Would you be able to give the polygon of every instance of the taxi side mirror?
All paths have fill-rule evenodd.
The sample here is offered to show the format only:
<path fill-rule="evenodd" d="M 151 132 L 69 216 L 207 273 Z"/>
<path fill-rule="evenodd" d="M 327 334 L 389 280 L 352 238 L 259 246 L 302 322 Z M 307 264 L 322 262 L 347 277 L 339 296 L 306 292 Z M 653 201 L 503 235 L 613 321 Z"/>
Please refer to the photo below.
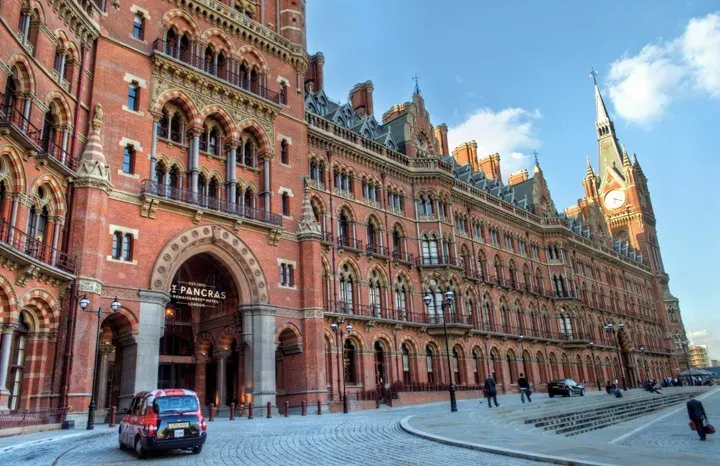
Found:
<path fill-rule="evenodd" d="M 158 404 L 157 403 L 153 403 L 152 406 L 153 411 L 155 414 L 159 414 L 160 413 L 160 409 Z"/>

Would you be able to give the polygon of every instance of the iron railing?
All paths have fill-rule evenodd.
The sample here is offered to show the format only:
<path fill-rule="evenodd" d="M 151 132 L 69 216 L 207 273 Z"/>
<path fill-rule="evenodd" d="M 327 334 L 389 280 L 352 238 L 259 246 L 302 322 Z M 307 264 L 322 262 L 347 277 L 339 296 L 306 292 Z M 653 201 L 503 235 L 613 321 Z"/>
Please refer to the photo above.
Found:
<path fill-rule="evenodd" d="M 221 62 L 209 60 L 202 56 L 191 52 L 188 48 L 181 49 L 178 43 L 171 43 L 157 38 L 153 43 L 153 50 L 180 61 L 196 69 L 203 71 L 216 77 L 220 80 L 224 81 L 236 87 L 275 103 L 280 104 L 280 94 L 263 86 L 259 78 L 252 80 L 242 74 L 233 71 L 239 68 L 240 64 L 237 60 L 226 58 Z"/>
<path fill-rule="evenodd" d="M 380 245 L 376 243 L 366 244 L 366 252 L 369 254 L 373 254 L 382 256 L 387 257 L 389 257 L 389 252 L 387 247 L 385 246 Z"/>
<path fill-rule="evenodd" d="M 14 428 L 28 426 L 61 423 L 63 422 L 68 411 L 67 407 L 63 408 L 31 409 L 16 410 L 0 412 L 0 429 Z"/>
<path fill-rule="evenodd" d="M 265 223 L 279 227 L 282 227 L 282 216 L 263 210 L 231 202 L 214 197 L 166 185 L 162 183 L 151 180 L 142 180 L 140 192 L 141 196 L 149 194 L 170 199 L 184 203 L 197 206 Z"/>
<path fill-rule="evenodd" d="M 424 256 L 418 257 L 416 262 L 418 266 L 449 266 L 454 267 L 463 268 L 463 260 L 459 258 L 452 257 L 448 255 L 433 255 L 429 256 Z"/>
<path fill-rule="evenodd" d="M 0 120 L 0 124 L 9 125 L 13 127 L 35 145 L 41 146 L 42 131 L 34 125 L 24 116 L 22 112 L 13 105 L 12 102 L 3 102 L 3 114 Z"/>
<path fill-rule="evenodd" d="M 32 237 L 26 233 L 14 227 L 0 218 L 0 243 L 3 243 L 20 252 L 47 264 L 67 272 L 74 274 L 76 267 L 76 261 L 75 257 L 71 256 L 52 247 Z"/>
<path fill-rule="evenodd" d="M 79 158 L 70 155 L 70 153 L 63 149 L 52 141 L 43 141 L 44 153 L 58 162 L 63 165 L 74 171 L 79 167 Z"/>
<path fill-rule="evenodd" d="M 399 250 L 395 250 L 392 252 L 392 256 L 393 260 L 399 261 L 411 264 L 415 262 L 415 260 L 414 255 L 405 251 Z"/>
<path fill-rule="evenodd" d="M 362 241 L 357 239 L 346 236 L 339 236 L 337 239 L 337 248 L 348 248 L 358 250 L 362 250 Z"/>

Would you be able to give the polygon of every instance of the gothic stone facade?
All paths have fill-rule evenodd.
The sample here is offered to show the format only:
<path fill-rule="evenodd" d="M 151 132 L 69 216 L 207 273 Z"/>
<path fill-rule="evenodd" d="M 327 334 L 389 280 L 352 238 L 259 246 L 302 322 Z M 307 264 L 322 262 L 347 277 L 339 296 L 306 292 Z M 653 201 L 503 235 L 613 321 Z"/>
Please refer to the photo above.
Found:
<path fill-rule="evenodd" d="M 134 392 L 159 386 L 194 388 L 205 403 L 249 402 L 299 405 L 302 400 L 336 406 L 343 388 L 352 394 L 393 385 L 405 393 L 414 385 L 448 383 L 471 387 L 493 372 L 502 391 L 515 391 L 518 372 L 525 372 L 538 387 L 557 377 L 604 381 L 624 374 L 631 384 L 647 373 L 659 377 L 678 371 L 674 335 L 684 336 L 677 300 L 670 294 L 655 230 L 655 218 L 641 165 L 620 147 L 596 86 L 599 174 L 588 164 L 584 198 L 563 213 L 556 210 L 539 164 L 502 181 L 498 154 L 479 158 L 473 141 L 449 151 L 446 125 L 433 126 L 418 87 L 409 102 L 392 107 L 378 123 L 374 116 L 371 81 L 356 85 L 344 106 L 330 101 L 324 93 L 324 56 L 306 52 L 305 0 L 207 0 L 203 2 L 79 0 L 8 0 L 1 3 L 0 79 L 4 83 L 0 124 L 0 328 L 0 409 L 67 406 L 76 413 L 86 410 L 92 390 L 93 362 L 97 359 L 99 407 L 126 406 Z M 615 335 L 602 330 L 609 322 L 625 324 Z M 445 309 L 440 301 L 449 289 L 455 301 Z M 176 293 L 179 288 L 196 294 L 189 301 Z M 109 310 L 115 297 L 122 303 L 117 313 Z M 84 295 L 91 301 L 86 311 L 78 305 Z M 450 337 L 445 345 L 443 322 Z"/>

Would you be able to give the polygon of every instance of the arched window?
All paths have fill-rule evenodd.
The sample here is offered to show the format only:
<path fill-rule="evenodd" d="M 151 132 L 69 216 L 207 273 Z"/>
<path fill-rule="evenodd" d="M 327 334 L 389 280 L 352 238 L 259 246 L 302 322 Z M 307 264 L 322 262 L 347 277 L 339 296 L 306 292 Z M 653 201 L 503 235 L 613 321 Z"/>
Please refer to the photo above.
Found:
<path fill-rule="evenodd" d="M 372 312 L 374 316 L 379 317 L 381 316 L 382 306 L 382 293 L 380 283 L 380 278 L 378 274 L 377 270 L 374 270 L 371 275 L 368 286 L 369 292 L 369 303 L 372 308 Z"/>
<path fill-rule="evenodd" d="M 518 376 L 517 370 L 515 353 L 510 350 L 507 353 L 507 361 L 509 369 L 509 372 L 511 383 L 516 383 Z"/>
<path fill-rule="evenodd" d="M 344 375 L 345 383 L 350 384 L 357 384 L 356 352 L 356 348 L 354 342 L 350 339 L 346 339 L 344 346 Z"/>
<path fill-rule="evenodd" d="M 461 385 L 464 383 L 462 371 L 462 367 L 459 353 L 457 348 L 453 349 L 452 362 L 453 373 L 454 379 L 454 383 L 457 385 Z"/>
<path fill-rule="evenodd" d="M 403 377 L 403 383 L 408 384 L 414 383 L 413 382 L 412 374 L 410 364 L 410 352 L 407 344 L 403 343 L 401 346 L 402 357 Z"/>
<path fill-rule="evenodd" d="M 38 207 L 31 208 L 28 223 L 28 228 L 29 236 L 39 243 L 45 243 L 46 239 L 46 232 L 49 215 L 47 205 L 40 208 Z M 39 188 L 38 195 L 40 196 L 42 188 Z"/>
<path fill-rule="evenodd" d="M 342 245 L 347 246 L 350 244 L 351 231 L 350 224 L 348 217 L 345 212 L 342 212 L 338 219 L 338 240 Z"/>
<path fill-rule="evenodd" d="M 439 264 L 438 245 L 438 240 L 434 235 L 430 236 L 427 234 L 423 234 L 421 241 L 422 256 L 424 264 Z"/>
<path fill-rule="evenodd" d="M 396 258 L 400 258 L 403 248 L 401 232 L 397 226 L 393 229 L 392 237 L 393 257 Z"/>
<path fill-rule="evenodd" d="M 408 310 L 407 305 L 407 301 L 408 288 L 404 278 L 401 275 L 398 279 L 395 289 L 395 303 L 396 317 L 402 320 L 407 319 L 407 314 Z"/>
<path fill-rule="evenodd" d="M 354 283 L 353 276 L 348 265 L 343 265 L 340 281 L 340 299 L 343 310 L 343 312 L 352 313 L 354 298 Z"/>
<path fill-rule="evenodd" d="M 367 231 L 367 248 L 368 252 L 374 252 L 372 253 L 378 252 L 378 248 L 376 246 L 376 241 L 378 236 L 376 227 L 372 219 L 367 225 L 366 229 Z"/>
<path fill-rule="evenodd" d="M 433 364 L 434 354 L 432 349 L 429 345 L 426 348 L 426 361 L 428 381 L 429 384 L 437 383 L 436 378 L 434 374 L 434 369 Z"/>
<path fill-rule="evenodd" d="M 480 370 L 480 365 L 479 356 L 477 350 L 475 350 L 472 354 L 472 363 L 473 367 L 474 383 L 476 384 L 480 384 L 481 378 L 479 368 Z"/>
<path fill-rule="evenodd" d="M 10 394 L 8 406 L 10 410 L 14 410 L 18 409 L 19 401 L 22 395 L 21 389 L 25 370 L 25 359 L 27 336 L 30 329 L 25 317 L 25 313 L 21 312 L 19 318 L 18 327 L 15 329 L 13 337 L 13 345 L 11 359 L 11 364 L 9 370 L 9 382 Z"/>
<path fill-rule="evenodd" d="M 386 365 L 385 360 L 385 352 L 382 344 L 377 340 L 374 345 L 374 364 L 375 370 L 376 384 L 384 388 L 385 383 L 387 380 L 385 369 Z"/>

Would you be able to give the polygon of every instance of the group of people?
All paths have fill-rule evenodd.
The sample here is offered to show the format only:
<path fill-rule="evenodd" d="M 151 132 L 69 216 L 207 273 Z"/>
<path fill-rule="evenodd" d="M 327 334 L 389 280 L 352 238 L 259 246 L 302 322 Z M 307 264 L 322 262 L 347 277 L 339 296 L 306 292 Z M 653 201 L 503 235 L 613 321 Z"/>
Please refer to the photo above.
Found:
<path fill-rule="evenodd" d="M 705 441 L 708 430 L 706 425 L 707 421 L 707 416 L 701 402 L 690 395 L 690 399 L 687 403 L 687 409 L 691 424 L 697 432 L 701 441 Z M 495 378 L 495 374 L 493 373 L 486 378 L 484 385 L 484 393 L 488 403 L 488 407 L 492 408 L 493 402 L 495 407 L 500 407 L 497 398 L 497 390 Z M 526 397 L 528 402 L 532 402 L 531 395 L 532 394 L 530 381 L 521 372 L 517 382 L 520 391 L 521 401 L 524 405 Z M 606 382 L 606 393 L 614 395 L 618 397 L 622 397 L 622 393 L 619 388 L 617 378 L 611 384 L 610 380 Z M 660 385 L 657 379 L 653 380 L 648 376 L 644 384 L 644 390 L 651 391 L 660 394 Z M 677 378 L 670 382 L 674 386 L 678 386 L 671 382 L 677 382 Z M 668 383 L 668 379 L 664 379 L 664 383 Z"/>

